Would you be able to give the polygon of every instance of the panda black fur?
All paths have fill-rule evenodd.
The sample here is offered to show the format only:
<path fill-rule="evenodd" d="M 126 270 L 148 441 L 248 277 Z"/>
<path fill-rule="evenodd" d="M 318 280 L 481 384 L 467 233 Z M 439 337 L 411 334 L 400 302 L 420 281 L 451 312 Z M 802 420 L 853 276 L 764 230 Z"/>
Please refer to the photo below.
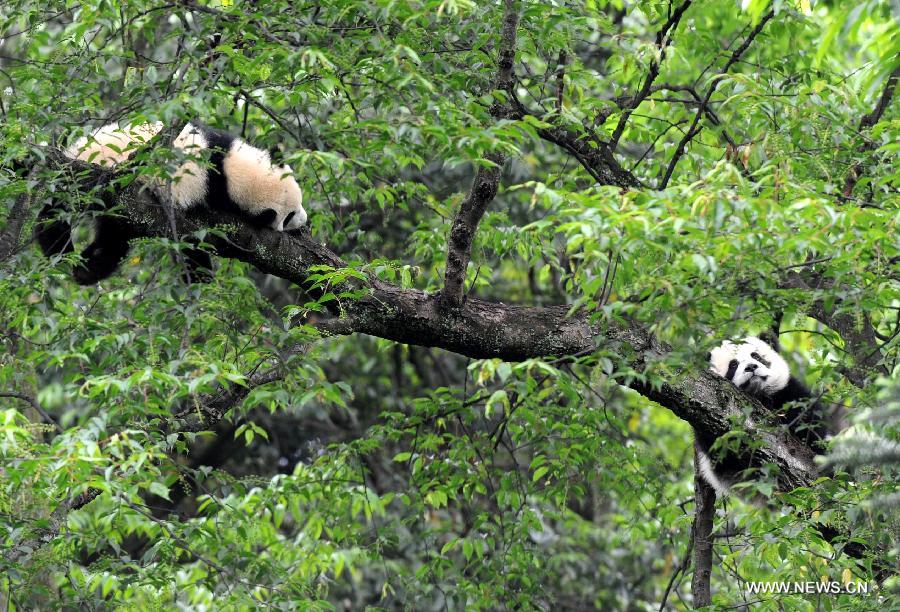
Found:
<path fill-rule="evenodd" d="M 756 337 L 746 337 L 739 343 L 725 342 L 711 351 L 709 356 L 710 368 L 713 372 L 729 380 L 742 390 L 760 400 L 765 406 L 774 411 L 779 420 L 799 439 L 815 450 L 822 451 L 828 430 L 824 409 L 803 383 L 791 374 L 790 367 L 781 355 L 767 343 Z M 712 458 L 709 453 L 714 440 L 707 440 L 697 435 L 698 466 L 701 475 L 720 495 L 725 494 L 730 486 L 741 480 L 742 473 L 751 466 L 747 458 L 728 453 Z"/>
<path fill-rule="evenodd" d="M 307 216 L 302 204 L 302 192 L 289 167 L 272 165 L 269 154 L 224 131 L 191 121 L 174 140 L 173 146 L 189 156 L 197 156 L 209 148 L 208 164 L 191 158 L 178 167 L 171 181 L 152 180 L 148 186 L 160 200 L 186 211 L 201 206 L 239 214 L 256 226 L 285 231 L 296 229 L 306 224 Z M 89 137 L 81 138 L 65 152 L 68 157 L 108 167 L 124 162 L 133 152 L 163 129 L 162 123 L 121 127 L 115 124 L 104 125 Z M 73 270 L 74 279 L 81 284 L 92 284 L 112 274 L 127 254 L 130 240 L 135 237 L 112 215 L 99 215 L 94 223 L 94 239 L 82 253 L 83 263 Z M 59 204 L 51 201 L 40 211 L 35 232 L 36 239 L 45 255 L 50 256 L 73 251 L 70 223 L 58 215 Z M 207 254 L 195 248 L 187 252 L 189 266 L 194 269 L 212 267 Z"/>

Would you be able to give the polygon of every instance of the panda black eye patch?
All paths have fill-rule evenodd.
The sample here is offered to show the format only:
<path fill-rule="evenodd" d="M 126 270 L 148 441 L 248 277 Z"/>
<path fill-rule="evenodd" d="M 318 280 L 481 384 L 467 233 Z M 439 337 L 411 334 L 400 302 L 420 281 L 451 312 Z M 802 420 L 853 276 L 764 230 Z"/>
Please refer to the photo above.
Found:
<path fill-rule="evenodd" d="M 283 226 L 287 226 L 291 220 L 295 215 L 295 212 L 290 212 L 285 218 L 283 222 Z"/>
<path fill-rule="evenodd" d="M 752 352 L 750 356 L 754 359 L 761 363 L 763 365 L 767 367 L 771 367 L 771 362 L 766 360 L 760 356 L 757 352 Z"/>
<path fill-rule="evenodd" d="M 730 380 L 734 377 L 738 366 L 738 362 L 736 359 L 732 359 L 729 363 L 727 372 L 725 377 Z"/>

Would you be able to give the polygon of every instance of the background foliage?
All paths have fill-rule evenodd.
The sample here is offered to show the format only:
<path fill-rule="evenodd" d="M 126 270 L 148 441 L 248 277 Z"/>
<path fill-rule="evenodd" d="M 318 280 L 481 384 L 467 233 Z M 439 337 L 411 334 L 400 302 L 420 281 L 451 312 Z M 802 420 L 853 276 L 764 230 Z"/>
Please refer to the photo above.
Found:
<path fill-rule="evenodd" d="M 494 118 L 490 109 L 504 94 L 492 91 L 503 6 L 469 1 L 313 2 L 5 0 L 0 9 L 0 161 L 4 168 L 110 121 L 201 121 L 243 135 L 292 165 L 305 193 L 312 234 L 362 273 L 431 292 L 441 290 L 448 228 L 478 166 L 493 152 L 507 155 L 500 191 L 479 227 L 466 279 L 470 294 L 506 303 L 566 304 L 595 318 L 629 317 L 679 349 L 655 372 L 633 372 L 625 355 L 605 346 L 572 359 L 481 360 L 365 336 L 323 337 L 316 328 L 334 294 L 308 291 L 223 258 L 211 283 L 188 285 L 181 281 L 177 240 L 139 240 L 120 273 L 92 288 L 73 284 L 68 260 L 46 261 L 24 236 L 0 264 L 0 597 L 9 609 L 38 608 L 464 608 L 658 609 L 690 607 L 688 551 L 693 506 L 691 429 L 686 422 L 617 383 L 701 367 L 710 344 L 775 327 L 791 363 L 827 401 L 845 408 L 855 437 L 876 430 L 882 455 L 837 456 L 844 470 L 814 488 L 777 496 L 763 509 L 729 498 L 717 515 L 713 603 L 724 608 L 750 602 L 764 609 L 881 609 L 892 596 L 890 580 L 871 596 L 746 595 L 746 581 L 801 580 L 874 581 L 873 558 L 896 559 L 897 350 L 899 321 L 897 108 L 891 103 L 873 124 L 864 124 L 898 65 L 898 27 L 889 2 L 705 0 L 689 5 L 662 53 L 655 36 L 680 4 L 660 0 L 521 3 L 514 72 L 523 118 Z M 642 183 L 631 190 L 598 183 L 572 153 L 540 137 L 549 125 L 565 127 L 594 149 L 621 130 L 614 157 Z M 33 212 L 46 197 L 81 199 L 59 171 L 40 166 L 29 173 L 0 172 L 5 232 L 24 193 Z M 171 417 L 230 384 L 252 388 L 209 432 L 178 431 Z M 846 376 L 860 363 L 847 348 L 847 330 L 874 329 L 873 367 L 859 386 Z M 849 529 L 874 553 L 854 560 L 821 536 L 817 523 Z M 122 181 L 167 172 L 165 152 L 146 151 Z M 845 330 L 829 328 L 807 315 L 820 303 L 853 323 Z M 775 13 L 736 64 L 723 73 L 728 58 L 769 10 Z M 631 113 L 627 103 L 657 64 L 657 86 Z M 782 280 L 793 271 L 814 270 L 818 284 L 799 288 Z M 276 364 L 280 375 L 266 385 L 253 384 L 253 375 Z M 65 502 L 91 492 L 103 492 L 83 507 L 66 512 Z M 318 281 L 329 288 L 348 272 L 322 269 Z M 708 112 L 698 116 L 698 100 L 713 89 Z M 679 143 L 695 124 L 702 128 L 681 151 Z"/>

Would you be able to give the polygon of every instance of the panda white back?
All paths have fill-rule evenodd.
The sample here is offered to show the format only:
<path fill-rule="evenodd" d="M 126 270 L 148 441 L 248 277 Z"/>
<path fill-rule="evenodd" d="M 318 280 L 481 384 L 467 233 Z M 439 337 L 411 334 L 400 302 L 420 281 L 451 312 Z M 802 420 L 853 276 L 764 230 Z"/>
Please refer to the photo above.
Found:
<path fill-rule="evenodd" d="M 164 127 L 160 122 L 121 127 L 116 123 L 106 124 L 88 136 L 79 137 L 65 152 L 68 157 L 107 167 L 111 167 L 123 162 L 140 146 L 154 137 Z"/>
<path fill-rule="evenodd" d="M 163 123 L 155 122 L 133 126 L 114 123 L 102 126 L 89 137 L 82 137 L 66 150 L 66 155 L 72 158 L 106 167 L 110 167 L 123 163 L 140 147 L 147 143 L 163 129 Z M 148 184 L 157 196 L 183 209 L 188 209 L 204 201 L 207 194 L 208 175 L 206 166 L 193 159 L 188 159 L 177 168 L 171 181 L 151 180 Z M 203 134 L 189 123 L 183 129 L 173 143 L 174 147 L 189 156 L 197 157 L 209 146 Z"/>
<path fill-rule="evenodd" d="M 222 131 L 191 122 L 186 125 L 173 142 L 173 146 L 193 159 L 187 159 L 177 167 L 170 180 L 151 180 L 148 185 L 158 197 L 184 211 L 205 203 L 212 208 L 230 209 L 235 208 L 252 219 L 265 219 L 263 224 L 278 231 L 292 230 L 305 225 L 308 217 L 302 205 L 302 191 L 294 178 L 290 167 L 273 165 L 268 153 Z M 65 151 L 69 157 L 108 167 L 123 163 L 136 149 L 145 144 L 163 129 L 161 121 L 133 126 L 121 126 L 115 123 L 102 126 L 89 137 L 80 138 Z M 212 171 L 218 173 L 225 181 L 226 189 L 213 191 L 210 165 L 199 159 L 209 147 L 212 139 L 224 150 L 221 156 L 213 156 Z M 229 202 L 219 201 L 226 195 Z"/>
<path fill-rule="evenodd" d="M 195 159 L 188 159 L 178 167 L 170 184 L 161 186 L 163 191 L 170 191 L 169 196 L 174 205 L 184 209 L 188 209 L 205 201 L 208 193 L 208 170 L 206 164 L 201 164 Z M 198 158 L 202 155 L 202 151 L 208 148 L 208 141 L 202 132 L 189 123 L 182 130 L 173 142 L 175 148 L 182 151 L 189 157 Z M 160 186 L 156 185 L 157 191 L 160 192 Z"/>

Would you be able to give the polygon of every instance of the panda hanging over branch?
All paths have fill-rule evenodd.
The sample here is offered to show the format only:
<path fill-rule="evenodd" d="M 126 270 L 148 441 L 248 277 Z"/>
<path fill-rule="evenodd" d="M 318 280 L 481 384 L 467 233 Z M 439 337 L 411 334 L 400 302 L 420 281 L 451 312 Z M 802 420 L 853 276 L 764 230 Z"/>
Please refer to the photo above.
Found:
<path fill-rule="evenodd" d="M 302 205 L 302 191 L 294 178 L 290 167 L 273 165 L 269 154 L 226 132 L 192 121 L 174 138 L 173 147 L 188 157 L 176 170 L 170 180 L 151 179 L 147 186 L 159 200 L 179 210 L 190 211 L 202 207 L 238 214 L 256 227 L 268 227 L 277 231 L 288 231 L 300 228 L 306 223 L 307 215 Z M 112 168 L 128 160 L 138 148 L 146 145 L 163 130 L 163 123 L 131 125 L 106 124 L 88 137 L 81 138 L 64 152 L 68 158 Z M 73 276 L 80 285 L 93 284 L 111 275 L 128 253 L 130 240 L 136 237 L 114 215 L 101 213 L 94 219 L 93 240 L 81 253 L 82 263 L 73 268 Z M 43 253 L 49 257 L 74 251 L 69 211 L 65 201 L 51 200 L 39 213 L 35 229 L 35 237 Z M 189 249 L 188 262 L 192 268 L 211 268 L 208 254 L 196 249 Z"/>
<path fill-rule="evenodd" d="M 799 440 L 815 451 L 825 451 L 825 440 L 829 432 L 825 408 L 803 383 L 793 375 L 787 362 L 775 349 L 759 338 L 750 336 L 737 343 L 727 341 L 712 350 L 709 355 L 710 369 L 759 401 L 773 412 L 778 421 Z M 736 452 L 712 452 L 715 441 L 697 433 L 696 439 L 698 464 L 700 475 L 721 495 L 726 494 L 731 487 L 745 478 L 747 470 L 753 467 L 752 449 Z"/>

